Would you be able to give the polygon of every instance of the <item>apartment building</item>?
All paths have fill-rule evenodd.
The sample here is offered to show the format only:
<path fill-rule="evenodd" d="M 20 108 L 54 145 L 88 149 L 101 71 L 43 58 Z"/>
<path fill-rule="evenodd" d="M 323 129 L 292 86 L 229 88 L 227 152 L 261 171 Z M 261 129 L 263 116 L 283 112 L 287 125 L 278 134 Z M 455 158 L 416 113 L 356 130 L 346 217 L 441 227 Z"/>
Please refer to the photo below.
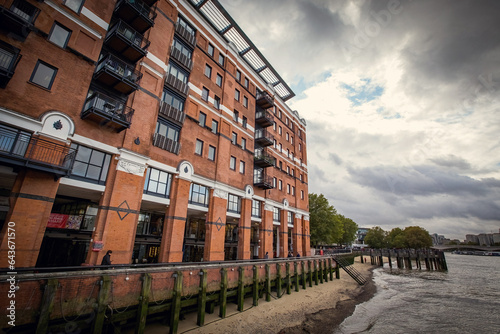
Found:
<path fill-rule="evenodd" d="M 310 255 L 309 234 L 306 122 L 285 103 L 295 94 L 217 0 L 0 0 L 0 222 L 1 226 L 0 267 L 8 267 L 9 256 L 14 255 L 16 267 L 92 265 L 99 264 L 106 250 L 112 250 L 113 264 L 196 261 L 215 261 L 285 256 L 290 252 Z"/>

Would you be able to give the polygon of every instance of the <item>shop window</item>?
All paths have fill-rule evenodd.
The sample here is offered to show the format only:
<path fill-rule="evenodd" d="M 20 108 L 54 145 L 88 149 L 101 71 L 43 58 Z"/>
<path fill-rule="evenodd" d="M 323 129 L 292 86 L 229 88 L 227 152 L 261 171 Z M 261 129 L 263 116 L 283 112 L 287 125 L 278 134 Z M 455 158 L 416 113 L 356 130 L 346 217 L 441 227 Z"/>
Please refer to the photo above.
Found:
<path fill-rule="evenodd" d="M 70 177 L 81 178 L 87 181 L 94 182 L 100 184 L 105 184 L 109 166 L 111 159 L 111 155 L 91 148 L 74 143 L 70 146 L 77 151 L 76 157 L 71 172 Z"/>
<path fill-rule="evenodd" d="M 185 237 L 191 239 L 201 240 L 205 240 L 205 232 L 206 230 L 205 225 L 205 221 L 201 219 L 189 219 L 186 224 L 186 228 Z"/>

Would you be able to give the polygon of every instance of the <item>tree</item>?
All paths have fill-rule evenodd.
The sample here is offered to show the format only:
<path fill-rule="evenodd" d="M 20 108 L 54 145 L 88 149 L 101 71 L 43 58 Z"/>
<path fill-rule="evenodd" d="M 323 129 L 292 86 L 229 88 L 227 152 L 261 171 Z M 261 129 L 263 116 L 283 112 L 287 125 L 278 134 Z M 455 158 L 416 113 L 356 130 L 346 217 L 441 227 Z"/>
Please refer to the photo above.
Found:
<path fill-rule="evenodd" d="M 342 224 L 339 220 L 336 209 L 334 208 L 322 194 L 318 195 L 310 192 L 309 197 L 309 203 L 311 244 L 316 246 L 319 244 L 330 244 L 338 241 L 343 233 L 343 228 Z"/>
<path fill-rule="evenodd" d="M 372 248 L 380 249 L 381 248 L 385 248 L 386 246 L 386 240 L 387 232 L 386 232 L 381 228 L 377 226 L 378 227 L 371 228 L 367 233 L 364 240 L 366 244 L 367 244 Z"/>
<path fill-rule="evenodd" d="M 403 232 L 406 242 L 407 247 L 415 249 L 424 248 L 428 248 L 432 246 L 432 239 L 428 232 L 424 229 L 418 226 L 412 226 L 406 227 Z"/>
<path fill-rule="evenodd" d="M 405 237 L 402 229 L 400 228 L 394 228 L 388 233 L 387 238 L 387 243 L 388 247 L 393 248 L 406 248 L 407 246 Z"/>
<path fill-rule="evenodd" d="M 339 219 L 342 223 L 343 228 L 343 232 L 338 242 L 342 244 L 351 244 L 356 238 L 356 234 L 358 230 L 358 226 L 352 219 L 344 217 L 343 215 L 338 214 Z"/>

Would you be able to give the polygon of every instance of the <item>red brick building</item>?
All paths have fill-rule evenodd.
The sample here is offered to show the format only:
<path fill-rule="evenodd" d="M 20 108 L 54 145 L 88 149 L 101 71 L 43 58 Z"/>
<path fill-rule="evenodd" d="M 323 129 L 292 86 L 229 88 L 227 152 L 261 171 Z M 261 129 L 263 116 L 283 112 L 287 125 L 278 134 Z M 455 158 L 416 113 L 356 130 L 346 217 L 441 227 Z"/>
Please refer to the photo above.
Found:
<path fill-rule="evenodd" d="M 15 228 L 15 267 L 99 264 L 106 250 L 111 249 L 113 263 L 205 261 L 274 257 L 286 257 L 289 251 L 309 256 L 308 188 L 305 121 L 285 104 L 294 94 L 277 72 L 216 0 L 128 0 L 108 1 L 86 0 L 0 0 L 0 220 L 1 226 L 0 267 L 6 267 L 9 248 L 8 225 Z"/>

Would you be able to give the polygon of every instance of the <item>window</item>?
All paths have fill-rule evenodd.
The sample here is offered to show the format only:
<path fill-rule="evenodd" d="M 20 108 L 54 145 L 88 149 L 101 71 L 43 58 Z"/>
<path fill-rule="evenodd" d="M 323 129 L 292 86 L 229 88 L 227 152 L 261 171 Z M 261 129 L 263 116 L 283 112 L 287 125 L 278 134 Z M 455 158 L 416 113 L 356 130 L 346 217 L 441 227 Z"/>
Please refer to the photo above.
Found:
<path fill-rule="evenodd" d="M 206 187 L 198 184 L 192 183 L 190 189 L 189 202 L 193 204 L 200 204 L 206 207 L 208 207 L 209 201 L 209 189 Z"/>
<path fill-rule="evenodd" d="M 279 161 L 279 169 L 282 170 L 283 170 L 282 165 L 282 161 Z"/>
<path fill-rule="evenodd" d="M 235 170 L 236 166 L 236 158 L 232 156 L 230 158 L 230 168 L 231 170 Z"/>
<path fill-rule="evenodd" d="M 196 141 L 195 154 L 200 155 L 200 157 L 203 153 L 203 144 L 204 144 L 202 140 L 197 139 Z"/>
<path fill-rule="evenodd" d="M 244 85 L 247 89 L 249 86 L 249 82 L 248 78 L 245 78 L 244 81 Z"/>
<path fill-rule="evenodd" d="M 245 172 L 245 163 L 244 161 L 240 161 L 240 165 L 239 172 L 242 174 L 246 173 Z"/>
<path fill-rule="evenodd" d="M 287 151 L 287 157 L 290 157 L 290 152 L 288 148 Z"/>
<path fill-rule="evenodd" d="M 289 211 L 288 210 L 287 217 L 287 222 L 289 225 L 293 225 L 294 221 L 294 213 Z"/>
<path fill-rule="evenodd" d="M 218 96 L 214 96 L 214 106 L 216 109 L 220 109 L 220 98 Z"/>
<path fill-rule="evenodd" d="M 280 126 L 279 125 L 278 130 L 279 135 L 282 135 L 282 127 Z"/>
<path fill-rule="evenodd" d="M 248 97 L 244 96 L 243 99 L 243 106 L 246 108 L 248 108 Z"/>
<path fill-rule="evenodd" d="M 164 89 L 162 95 L 162 101 L 181 111 L 183 111 L 184 105 L 185 100 L 171 91 L 167 89 Z"/>
<path fill-rule="evenodd" d="M 182 82 L 182 83 L 187 84 L 188 80 L 188 76 L 189 76 L 188 72 L 185 71 L 176 65 L 172 64 L 174 63 L 169 63 L 168 67 L 167 68 L 167 74 L 174 76 L 176 78 Z"/>
<path fill-rule="evenodd" d="M 292 186 L 291 189 L 292 191 L 291 193 L 294 197 L 295 193 L 295 186 Z"/>
<path fill-rule="evenodd" d="M 218 73 L 217 72 L 216 79 L 216 84 L 220 87 L 222 87 L 222 76 Z"/>
<path fill-rule="evenodd" d="M 68 29 L 56 22 L 55 21 L 50 33 L 49 34 L 48 40 L 62 48 L 66 48 L 67 44 L 68 41 L 71 34 L 71 30 Z"/>
<path fill-rule="evenodd" d="M 290 136 L 290 143 L 293 144 L 294 144 L 294 137 L 292 136 Z"/>
<path fill-rule="evenodd" d="M 242 118 L 242 124 L 243 128 L 247 128 L 247 119 L 244 115 Z"/>
<path fill-rule="evenodd" d="M 203 127 L 205 127 L 206 123 L 206 114 L 205 114 L 202 112 L 200 112 L 199 115 L 199 125 Z"/>
<path fill-rule="evenodd" d="M 218 133 L 218 122 L 214 120 L 212 120 L 212 124 L 211 129 L 212 127 L 212 132 L 216 134 Z"/>
<path fill-rule="evenodd" d="M 188 47 L 176 37 L 174 37 L 172 45 L 172 47 L 178 50 L 178 51 L 189 59 L 193 58 L 192 57 L 192 50 Z"/>
<path fill-rule="evenodd" d="M 240 91 L 236 89 L 235 90 L 235 100 L 239 101 L 240 99 Z"/>
<path fill-rule="evenodd" d="M 288 166 L 286 167 L 287 173 L 288 174 L 290 174 L 290 167 Z"/>
<path fill-rule="evenodd" d="M 144 193 L 158 195 L 168 198 L 170 194 L 170 191 L 172 179 L 172 174 L 168 173 L 151 167 L 147 169 L 146 178 L 144 186 Z"/>
<path fill-rule="evenodd" d="M 206 77 L 211 78 L 212 68 L 207 64 L 205 68 L 205 76 L 208 76 Z"/>
<path fill-rule="evenodd" d="M 277 178 L 275 177 L 273 177 L 273 188 L 276 188 L 277 184 Z"/>
<path fill-rule="evenodd" d="M 238 70 L 236 70 L 236 79 L 239 83 L 241 80 L 241 72 Z"/>
<path fill-rule="evenodd" d="M 291 192 L 291 188 L 290 184 L 287 184 L 287 193 L 290 194 Z"/>
<path fill-rule="evenodd" d="M 205 101 L 208 101 L 209 95 L 209 90 L 205 87 L 203 87 L 202 94 L 201 98 Z"/>
<path fill-rule="evenodd" d="M 299 151 L 302 151 L 302 146 L 300 142 L 299 145 Z"/>
<path fill-rule="evenodd" d="M 71 173 L 71 176 L 74 176 L 78 178 L 82 178 L 99 184 L 105 184 L 109 166 L 111 159 L 111 155 L 97 150 L 74 143 L 72 143 L 71 148 L 75 149 L 77 152 Z"/>
<path fill-rule="evenodd" d="M 178 23 L 179 24 L 187 30 L 190 34 L 194 36 L 195 35 L 195 31 L 193 27 L 184 19 L 180 16 L 179 16 L 177 21 Z M 134 3 L 134 1 L 130 2 L 133 3 Z"/>
<path fill-rule="evenodd" d="M 291 171 L 291 176 L 294 177 L 295 175 L 295 171 L 294 173 L 295 169 L 292 168 Z"/>
<path fill-rule="evenodd" d="M 64 5 L 65 5 L 69 8 L 77 13 L 79 13 L 83 5 L 84 0 L 64 0 Z"/>
<path fill-rule="evenodd" d="M 241 140 L 241 145 L 243 150 L 247 149 L 246 148 L 246 140 L 247 139 L 243 138 Z"/>
<path fill-rule="evenodd" d="M 38 60 L 34 70 L 31 76 L 30 81 L 31 82 L 42 87 L 50 90 L 58 70 L 58 69 L 43 62 Z"/>
<path fill-rule="evenodd" d="M 289 125 L 289 118 L 287 117 L 285 117 L 285 124 L 288 125 Z"/>
<path fill-rule="evenodd" d="M 279 180 L 278 184 L 278 188 L 279 190 L 283 190 L 283 187 L 282 180 Z"/>
<path fill-rule="evenodd" d="M 290 158 L 293 162 L 294 160 L 294 155 L 292 151 L 290 154 Z"/>
<path fill-rule="evenodd" d="M 279 153 L 280 152 L 282 152 L 282 146 L 281 142 L 278 146 Z"/>
<path fill-rule="evenodd" d="M 239 112 L 235 110 L 234 109 L 233 118 L 234 122 L 238 123 L 239 117 Z"/>
<path fill-rule="evenodd" d="M 240 197 L 235 195 L 229 194 L 228 195 L 228 207 L 227 209 L 228 211 L 240 213 Z"/>
<path fill-rule="evenodd" d="M 261 217 L 261 202 L 257 200 L 252 200 L 252 211 L 251 215 L 254 217 Z"/>
<path fill-rule="evenodd" d="M 289 134 L 290 133 L 286 132 L 286 141 L 289 141 L 290 136 L 289 138 Z"/>
<path fill-rule="evenodd" d="M 225 58 L 222 54 L 219 54 L 219 59 L 218 61 L 221 66 L 224 66 L 224 62 Z"/>
<path fill-rule="evenodd" d="M 274 122 L 273 125 L 273 130 L 276 131 L 276 122 Z"/>
<path fill-rule="evenodd" d="M 282 111 L 280 110 L 279 109 L 278 114 L 279 119 L 283 118 L 282 117 Z"/>
<path fill-rule="evenodd" d="M 214 46 L 212 44 L 208 44 L 208 53 L 212 58 L 214 55 Z"/>
<path fill-rule="evenodd" d="M 209 160 L 214 161 L 215 161 L 215 156 L 216 148 L 213 146 L 209 145 L 208 158 Z"/>
<path fill-rule="evenodd" d="M 232 139 L 231 141 L 233 145 L 236 145 L 237 143 L 237 134 L 234 132 L 232 132 Z"/>
<path fill-rule="evenodd" d="M 276 207 L 273 207 L 273 221 L 280 222 L 280 209 Z"/>
<path fill-rule="evenodd" d="M 160 117 L 161 118 L 158 118 L 157 124 L 155 132 L 173 141 L 177 142 L 179 137 L 180 129 L 180 127 Z"/>

